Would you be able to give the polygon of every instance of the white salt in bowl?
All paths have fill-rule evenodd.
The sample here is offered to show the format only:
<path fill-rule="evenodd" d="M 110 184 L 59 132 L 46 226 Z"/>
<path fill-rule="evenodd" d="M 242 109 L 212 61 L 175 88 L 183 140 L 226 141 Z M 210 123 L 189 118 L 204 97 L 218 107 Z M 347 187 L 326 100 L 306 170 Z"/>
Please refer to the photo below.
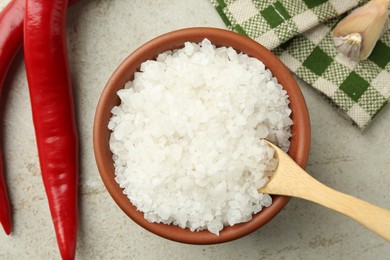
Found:
<path fill-rule="evenodd" d="M 117 93 L 127 82 L 132 80 L 136 71 L 138 71 L 142 62 L 156 58 L 158 54 L 168 50 L 182 48 L 185 42 L 200 42 L 207 37 L 213 45 L 231 47 L 238 51 L 261 60 L 287 92 L 290 102 L 289 106 L 292 111 L 291 118 L 293 122 L 291 133 L 289 154 L 301 167 L 305 167 L 307 162 L 310 144 L 310 128 L 308 112 L 301 92 L 295 80 L 289 71 L 278 58 L 265 48 L 256 42 L 244 36 L 226 30 L 211 28 L 192 28 L 180 30 L 165 34 L 150 41 L 136 50 L 123 61 L 112 75 L 104 89 L 97 107 L 94 125 L 94 149 L 97 165 L 102 179 L 107 189 L 120 208 L 134 221 L 146 229 L 162 237 L 179 242 L 195 244 L 212 244 L 230 241 L 246 235 L 258 229 L 274 217 L 285 205 L 290 197 L 280 196 L 272 196 L 272 205 L 255 214 L 250 221 L 225 227 L 218 236 L 206 230 L 193 232 L 188 229 L 183 229 L 177 226 L 158 223 L 149 223 L 141 212 L 132 204 L 115 179 L 114 163 L 109 145 L 110 131 L 107 126 L 112 115 L 111 109 L 121 103 Z"/>

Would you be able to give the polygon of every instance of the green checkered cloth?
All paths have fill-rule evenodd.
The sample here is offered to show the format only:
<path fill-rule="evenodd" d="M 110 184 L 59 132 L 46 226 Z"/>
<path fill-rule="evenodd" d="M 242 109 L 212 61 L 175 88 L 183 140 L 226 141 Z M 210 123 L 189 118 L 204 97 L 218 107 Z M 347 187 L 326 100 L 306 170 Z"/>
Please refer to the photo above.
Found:
<path fill-rule="evenodd" d="M 226 0 L 210 0 L 229 29 L 250 37 L 273 51 L 286 65 L 291 71 L 325 95 L 339 110 L 343 114 L 361 129 L 365 128 L 384 106 L 390 98 L 390 31 L 388 29 L 378 42 L 369 58 L 361 62 L 354 62 L 343 55 L 335 49 L 330 33 L 331 29 L 341 18 L 343 14 L 368 1 L 360 0 Z"/>

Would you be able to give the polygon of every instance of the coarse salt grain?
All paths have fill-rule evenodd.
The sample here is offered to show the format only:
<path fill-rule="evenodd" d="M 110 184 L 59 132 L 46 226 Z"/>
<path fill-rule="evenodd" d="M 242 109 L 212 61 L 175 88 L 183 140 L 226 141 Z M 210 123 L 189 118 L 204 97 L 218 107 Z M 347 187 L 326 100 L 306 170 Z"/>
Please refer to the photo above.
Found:
<path fill-rule="evenodd" d="M 113 154 L 116 180 L 130 200 L 144 215 L 148 221 L 175 225 L 195 231 L 207 229 L 218 235 L 224 226 L 248 221 L 264 207 L 270 206 L 272 202 L 270 195 L 259 193 L 258 189 L 265 185 L 277 164 L 273 151 L 261 138 L 265 138 L 281 147 L 285 151 L 289 149 L 290 128 L 292 124 L 287 93 L 267 69 L 262 62 L 245 54 L 237 53 L 232 47 L 222 47 L 216 48 L 206 39 L 199 44 L 186 42 L 182 49 L 162 53 L 156 59 L 143 62 L 139 72 L 135 73 L 134 80 L 127 83 L 124 89 L 117 92 L 122 104 L 112 109 L 112 117 L 108 126 L 112 133 L 110 139 L 110 148 Z"/>

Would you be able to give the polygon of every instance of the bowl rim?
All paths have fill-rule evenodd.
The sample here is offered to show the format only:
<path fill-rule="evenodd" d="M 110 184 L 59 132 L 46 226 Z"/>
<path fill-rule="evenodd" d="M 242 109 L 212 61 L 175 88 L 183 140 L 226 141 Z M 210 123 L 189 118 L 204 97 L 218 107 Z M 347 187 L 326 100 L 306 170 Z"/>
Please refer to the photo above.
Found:
<path fill-rule="evenodd" d="M 93 128 L 93 144 L 96 163 L 103 182 L 111 196 L 117 204 L 134 222 L 153 233 L 168 239 L 179 242 L 191 244 L 214 244 L 226 242 L 242 237 L 258 229 L 267 223 L 280 212 L 282 208 L 286 205 L 290 198 L 286 196 L 272 196 L 273 202 L 271 206 L 254 215 L 251 221 L 226 227 L 221 231 L 219 237 L 206 230 L 192 233 L 189 229 L 182 229 L 177 226 L 158 223 L 150 223 L 143 217 L 143 213 L 138 212 L 116 182 L 114 178 L 112 155 L 108 145 L 107 133 L 111 132 L 103 125 L 108 126 L 107 113 L 111 114 L 111 108 L 108 113 L 106 108 L 110 105 L 109 98 L 113 93 L 122 88 L 127 80 L 123 80 L 124 75 L 129 75 L 129 68 L 135 64 L 139 67 L 140 63 L 148 59 L 154 58 L 157 54 L 174 47 L 183 46 L 184 42 L 193 39 L 211 38 L 227 44 L 224 46 L 231 46 L 235 49 L 245 49 L 245 53 L 256 58 L 262 57 L 261 61 L 270 69 L 273 75 L 286 90 L 294 102 L 290 102 L 290 107 L 293 112 L 291 116 L 293 121 L 291 143 L 289 154 L 303 169 L 307 164 L 310 147 L 310 120 L 305 101 L 299 86 L 287 67 L 273 53 L 257 42 L 247 37 L 234 32 L 223 29 L 207 27 L 192 27 L 166 33 L 151 40 L 139 47 L 123 60 L 111 76 L 103 90 L 96 109 Z M 209 40 L 215 45 L 217 41 Z M 150 55 L 145 60 L 145 54 Z M 240 45 L 240 48 L 232 45 Z M 117 80 L 122 77 L 122 81 Z"/>

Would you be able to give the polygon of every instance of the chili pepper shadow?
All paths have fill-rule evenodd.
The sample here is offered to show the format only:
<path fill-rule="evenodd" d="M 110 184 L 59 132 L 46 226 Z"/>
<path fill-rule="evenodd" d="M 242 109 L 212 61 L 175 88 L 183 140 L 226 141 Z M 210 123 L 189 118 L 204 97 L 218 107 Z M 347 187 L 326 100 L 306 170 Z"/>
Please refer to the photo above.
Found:
<path fill-rule="evenodd" d="M 78 230 L 77 253 L 78 257 L 89 259 L 89 252 L 85 249 L 91 246 L 93 241 L 90 236 L 90 231 L 91 221 L 88 220 L 89 213 L 87 209 L 88 199 L 86 195 L 89 192 L 84 182 L 88 177 L 88 173 L 86 165 L 88 165 L 87 158 L 89 158 L 90 152 L 93 154 L 91 138 L 85 138 L 85 132 L 92 130 L 93 120 L 93 116 L 86 115 L 85 106 L 84 102 L 88 102 L 88 105 L 91 105 L 83 93 L 82 78 L 83 69 L 79 69 L 83 61 L 83 56 L 79 49 L 86 46 L 79 46 L 86 44 L 85 39 L 79 36 L 86 32 L 77 28 L 85 21 L 81 18 L 85 15 L 85 10 L 91 9 L 95 4 L 107 2 L 109 0 L 80 0 L 68 9 L 67 18 L 67 43 L 69 66 L 72 84 L 74 105 L 76 113 L 77 128 L 79 135 L 79 174 L 78 197 L 78 210 L 79 214 L 78 225 Z M 99 175 L 97 170 L 95 174 Z"/>
<path fill-rule="evenodd" d="M 85 203 L 85 198 L 83 198 L 83 179 L 86 178 L 82 176 L 86 171 L 82 171 L 82 167 L 85 163 L 83 153 L 89 145 L 89 140 L 83 140 L 81 132 L 82 130 L 82 123 L 85 122 L 85 111 L 81 110 L 83 109 L 82 103 L 84 101 L 81 89 L 82 87 L 80 81 L 81 73 L 77 68 L 76 63 L 78 60 L 76 56 L 80 54 L 76 52 L 77 44 L 72 36 L 78 35 L 77 26 L 79 22 L 78 16 L 83 15 L 83 9 L 87 9 L 89 0 L 71 0 L 71 2 L 76 2 L 68 9 L 67 16 L 67 35 L 66 33 L 67 41 L 67 46 L 69 70 L 71 78 L 72 90 L 75 114 L 76 125 L 78 134 L 78 149 L 79 153 L 78 158 L 79 163 L 78 176 L 78 226 L 77 251 L 77 256 L 81 258 L 89 258 L 85 254 L 85 248 L 88 243 L 87 241 L 87 234 L 85 214 L 85 206 L 82 205 Z"/>
<path fill-rule="evenodd" d="M 84 212 L 82 204 L 83 204 L 82 191 L 82 179 L 81 174 L 83 174 L 82 169 L 82 163 L 84 163 L 82 160 L 83 156 L 85 158 L 82 154 L 83 149 L 86 144 L 83 141 L 81 137 L 81 128 L 80 124 L 86 118 L 83 118 L 84 114 L 81 108 L 82 108 L 80 97 L 80 93 L 76 90 L 80 88 L 80 84 L 77 80 L 76 72 L 71 67 L 69 47 L 68 44 L 68 51 L 69 69 L 71 78 L 72 90 L 74 106 L 75 114 L 76 126 L 78 141 L 78 185 L 77 189 L 78 205 L 78 230 L 77 241 L 78 239 L 76 252 L 79 254 L 79 247 L 84 248 L 84 242 L 83 221 Z M 80 246 L 80 242 L 82 242 Z"/>

